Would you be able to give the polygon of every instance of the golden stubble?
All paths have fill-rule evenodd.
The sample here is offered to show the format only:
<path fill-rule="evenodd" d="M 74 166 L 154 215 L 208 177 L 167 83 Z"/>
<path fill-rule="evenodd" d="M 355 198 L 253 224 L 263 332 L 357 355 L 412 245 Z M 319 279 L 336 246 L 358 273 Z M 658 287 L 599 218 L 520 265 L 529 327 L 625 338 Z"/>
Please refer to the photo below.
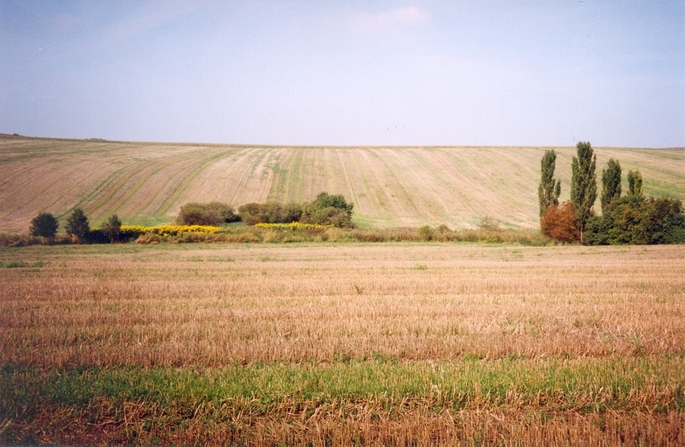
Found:
<path fill-rule="evenodd" d="M 30 248 L 4 252 L 30 261 L 39 257 L 48 264 L 36 269 L 4 269 L 0 274 L 0 361 L 47 367 L 75 365 L 215 366 L 252 361 L 323 362 L 384 357 L 412 360 L 518 357 L 533 358 L 549 356 L 592 357 L 681 353 L 685 347 L 685 247 L 516 247 L 439 244 L 315 245 L 185 246 L 123 248 L 108 254 L 84 248 Z"/>

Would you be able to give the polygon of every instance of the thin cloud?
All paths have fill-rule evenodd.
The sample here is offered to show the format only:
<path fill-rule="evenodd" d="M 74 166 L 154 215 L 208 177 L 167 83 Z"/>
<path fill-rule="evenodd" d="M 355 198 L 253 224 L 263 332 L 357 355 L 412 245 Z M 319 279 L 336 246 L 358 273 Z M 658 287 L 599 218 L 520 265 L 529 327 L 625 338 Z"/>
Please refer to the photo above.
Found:
<path fill-rule="evenodd" d="M 129 39 L 138 35 L 146 33 L 165 24 L 166 23 L 189 14 L 203 6 L 204 2 L 195 1 L 191 3 L 179 2 L 147 3 L 142 4 L 138 10 L 130 12 L 122 18 L 108 26 L 105 30 L 105 34 L 111 40 L 116 41 Z"/>
<path fill-rule="evenodd" d="M 379 13 L 374 13 L 357 12 L 352 14 L 348 20 L 348 26 L 353 32 L 361 34 L 383 34 L 395 32 L 408 29 L 423 27 L 429 25 L 431 18 L 429 13 L 417 7 L 407 7 L 403 8 L 398 8 Z"/>

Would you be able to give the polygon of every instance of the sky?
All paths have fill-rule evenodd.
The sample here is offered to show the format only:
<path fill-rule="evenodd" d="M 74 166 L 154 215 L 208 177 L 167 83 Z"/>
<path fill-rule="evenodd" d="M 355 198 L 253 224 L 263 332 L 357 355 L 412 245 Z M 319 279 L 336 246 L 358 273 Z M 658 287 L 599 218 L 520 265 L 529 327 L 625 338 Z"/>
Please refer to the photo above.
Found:
<path fill-rule="evenodd" d="M 0 0 L 0 132 L 34 136 L 142 141 L 291 145 L 457 145 L 568 146 L 587 140 L 594 146 L 645 147 L 685 147 L 685 1 L 632 1 L 560 0 L 538 1 L 494 0 L 414 1 L 238 0 L 148 1 Z"/>

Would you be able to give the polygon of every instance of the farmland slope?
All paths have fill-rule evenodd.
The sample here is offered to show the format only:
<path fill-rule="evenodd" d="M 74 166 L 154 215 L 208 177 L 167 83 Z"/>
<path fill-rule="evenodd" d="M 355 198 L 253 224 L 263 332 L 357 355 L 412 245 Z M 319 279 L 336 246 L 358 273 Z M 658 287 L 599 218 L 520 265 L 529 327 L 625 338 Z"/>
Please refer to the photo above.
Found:
<path fill-rule="evenodd" d="M 219 201 L 235 205 L 272 200 L 300 202 L 313 199 L 320 191 L 342 194 L 355 205 L 355 220 L 358 224 L 384 227 L 446 224 L 454 228 L 476 226 L 485 215 L 495 218 L 504 226 L 535 227 L 538 223 L 537 185 L 539 181 L 540 159 L 547 147 L 306 147 L 117 142 L 97 140 L 70 140 L 31 138 L 2 135 L 0 139 L 0 231 L 26 231 L 33 216 L 43 209 L 63 219 L 74 207 L 81 206 L 95 225 L 116 212 L 125 223 L 153 224 L 173 221 L 183 203 Z M 609 157 L 620 159 L 624 173 L 639 168 L 645 179 L 645 194 L 685 199 L 685 149 L 633 149 L 597 147 L 598 178 Z M 562 181 L 562 199 L 569 198 L 572 147 L 555 147 L 558 156 L 556 174 Z"/>

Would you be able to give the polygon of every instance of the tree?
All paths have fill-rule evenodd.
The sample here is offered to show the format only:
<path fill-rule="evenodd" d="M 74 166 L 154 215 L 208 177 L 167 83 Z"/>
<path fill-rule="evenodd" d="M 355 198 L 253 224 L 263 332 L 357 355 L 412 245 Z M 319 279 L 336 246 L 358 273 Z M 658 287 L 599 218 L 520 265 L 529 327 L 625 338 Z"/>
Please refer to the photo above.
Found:
<path fill-rule="evenodd" d="M 560 195 L 560 181 L 553 178 L 555 167 L 556 154 L 555 154 L 554 150 L 547 150 L 541 160 L 541 178 L 538 190 L 539 204 L 539 211 L 541 222 L 545 213 L 550 206 L 559 204 L 558 199 Z"/>
<path fill-rule="evenodd" d="M 54 238 L 58 228 L 58 221 L 52 214 L 45 212 L 41 212 L 31 220 L 30 235 L 42 237 L 45 243 L 45 240 Z"/>
<path fill-rule="evenodd" d="M 197 203 L 189 203 L 182 206 L 179 212 L 179 215 L 176 222 L 181 225 L 209 225 L 213 226 L 218 225 L 224 221 L 224 220 L 220 212 L 215 209 L 208 209 L 206 205 Z"/>
<path fill-rule="evenodd" d="M 641 173 L 637 170 L 635 171 L 629 171 L 628 176 L 629 194 L 633 196 L 642 197 L 643 195 L 643 181 Z"/>
<path fill-rule="evenodd" d="M 102 225 L 102 230 L 105 235 L 110 238 L 110 242 L 112 243 L 119 238 L 121 231 L 121 227 L 122 223 L 116 214 L 110 216 L 106 222 Z"/>
<path fill-rule="evenodd" d="M 336 195 L 322 192 L 317 195 L 315 200 L 304 205 L 301 221 L 305 223 L 312 223 L 326 225 L 333 225 L 337 227 L 353 227 L 354 225 L 351 220 L 354 204 L 348 204 L 343 195 Z"/>
<path fill-rule="evenodd" d="M 621 169 L 619 161 L 612 158 L 608 161 L 607 168 L 602 171 L 602 184 L 603 188 L 601 198 L 601 202 L 602 214 L 606 214 L 613 201 L 621 197 Z"/>
<path fill-rule="evenodd" d="M 593 206 L 597 196 L 597 185 L 595 172 L 596 166 L 596 157 L 589 142 L 579 142 L 577 145 L 577 156 L 573 156 L 572 168 L 571 200 L 574 204 L 580 237 L 581 244 L 583 241 L 583 235 L 587 221 L 593 214 Z"/>
<path fill-rule="evenodd" d="M 586 242 L 591 245 L 622 244 L 668 244 L 685 242 L 685 219 L 682 204 L 679 200 L 667 198 L 658 198 L 633 195 L 628 195 L 616 200 L 604 216 L 589 218 L 587 226 Z"/>
<path fill-rule="evenodd" d="M 554 239 L 564 242 L 573 242 L 579 240 L 579 234 L 575 209 L 573 203 L 569 201 L 566 201 L 560 205 L 553 204 L 548 208 L 543 217 L 541 223 L 541 228 L 544 234 Z"/>
<path fill-rule="evenodd" d="M 561 182 L 554 179 L 554 169 L 558 155 L 554 153 L 554 150 L 550 150 L 545 153 L 540 161 L 540 186 L 538 186 L 538 199 L 540 203 L 540 222 L 542 222 L 542 217 L 550 206 L 555 205 L 559 205 L 559 196 L 561 193 Z"/>
<path fill-rule="evenodd" d="M 88 234 L 90 230 L 88 219 L 85 214 L 82 208 L 79 207 L 74 209 L 67 219 L 67 222 L 65 228 L 67 234 L 74 236 L 81 242 Z"/>

